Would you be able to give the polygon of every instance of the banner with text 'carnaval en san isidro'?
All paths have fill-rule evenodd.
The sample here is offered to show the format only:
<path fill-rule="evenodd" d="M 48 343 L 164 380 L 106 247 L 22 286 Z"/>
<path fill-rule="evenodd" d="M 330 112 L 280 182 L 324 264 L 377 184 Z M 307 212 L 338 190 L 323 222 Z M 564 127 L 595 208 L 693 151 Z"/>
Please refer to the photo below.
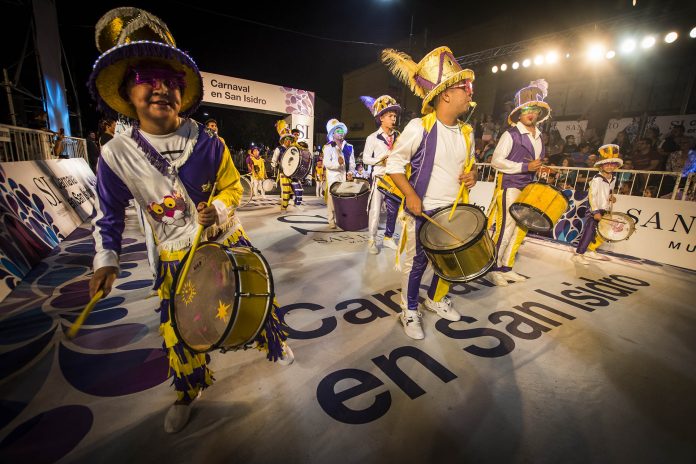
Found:
<path fill-rule="evenodd" d="M 28 272 L 44 258 L 66 237 L 94 213 L 96 178 L 84 159 L 69 159 L 0 163 L 0 302 L 21 281 Z"/>

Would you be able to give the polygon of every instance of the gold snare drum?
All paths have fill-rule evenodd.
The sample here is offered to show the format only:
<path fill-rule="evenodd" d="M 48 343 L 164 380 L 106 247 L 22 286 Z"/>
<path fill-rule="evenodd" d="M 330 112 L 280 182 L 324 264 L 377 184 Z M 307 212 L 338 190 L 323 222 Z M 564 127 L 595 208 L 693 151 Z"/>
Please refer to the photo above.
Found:
<path fill-rule="evenodd" d="M 451 221 L 447 221 L 451 207 L 438 208 L 431 215 L 432 219 L 448 228 L 463 241 L 459 242 L 443 231 L 429 222 L 424 222 L 418 232 L 421 244 L 436 274 L 445 280 L 452 282 L 465 282 L 479 277 L 487 272 L 496 263 L 496 248 L 486 228 L 487 219 L 483 212 L 477 207 L 466 204 L 459 204 Z"/>
<path fill-rule="evenodd" d="M 532 182 L 523 189 L 517 200 L 510 205 L 509 212 L 520 226 L 524 227 L 534 232 L 549 232 L 562 216 L 568 208 L 568 201 L 559 188 L 542 182 Z"/>
<path fill-rule="evenodd" d="M 401 203 L 404 197 L 403 193 L 400 190 L 394 183 L 390 176 L 387 173 L 383 176 L 377 176 L 375 177 L 377 184 L 377 189 L 381 192 L 386 196 L 390 198 L 399 203 Z"/>
<path fill-rule="evenodd" d="M 170 298 L 170 319 L 178 339 L 193 352 L 206 352 L 218 349 L 224 351 L 240 349 L 252 343 L 271 313 L 274 296 L 273 280 L 269 265 L 258 250 L 248 247 L 228 247 L 216 242 L 204 242 L 196 250 L 181 292 Z M 178 270 L 172 285 L 172 293 L 177 287 L 179 276 Z"/>

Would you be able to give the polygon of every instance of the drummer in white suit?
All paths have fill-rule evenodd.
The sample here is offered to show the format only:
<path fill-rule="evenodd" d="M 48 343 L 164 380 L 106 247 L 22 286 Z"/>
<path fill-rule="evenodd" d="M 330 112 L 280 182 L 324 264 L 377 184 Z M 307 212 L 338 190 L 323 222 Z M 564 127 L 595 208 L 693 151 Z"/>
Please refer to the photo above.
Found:
<path fill-rule="evenodd" d="M 326 173 L 327 187 L 329 191 L 333 183 L 346 181 L 346 172 L 355 170 L 355 159 L 353 146 L 345 141 L 345 136 L 348 131 L 346 125 L 336 119 L 331 119 L 327 124 L 327 138 L 329 142 L 323 148 L 323 162 Z M 334 206 L 331 194 L 329 192 L 327 200 L 327 217 L 330 228 L 335 229 L 336 227 Z"/>
<path fill-rule="evenodd" d="M 383 199 L 387 208 L 387 214 L 383 245 L 396 251 L 397 247 L 392 237 L 395 229 L 396 219 L 400 203 L 382 193 L 377 187 L 377 177 L 385 176 L 387 158 L 399 134 L 395 129 L 398 115 L 401 109 L 396 100 L 388 95 L 383 95 L 376 99 L 367 96 L 360 97 L 362 102 L 367 106 L 375 119 L 378 129 L 367 137 L 363 154 L 363 162 L 373 167 L 373 178 L 369 209 L 369 216 L 368 229 L 369 233 L 368 250 L 371 254 L 379 254 L 379 249 L 376 242 L 381 207 Z"/>

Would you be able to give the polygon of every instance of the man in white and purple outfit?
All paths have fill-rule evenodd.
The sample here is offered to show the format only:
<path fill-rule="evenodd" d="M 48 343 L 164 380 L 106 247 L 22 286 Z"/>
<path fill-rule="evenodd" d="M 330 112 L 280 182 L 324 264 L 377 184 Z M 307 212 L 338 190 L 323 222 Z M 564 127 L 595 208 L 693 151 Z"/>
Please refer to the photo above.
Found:
<path fill-rule="evenodd" d="M 522 190 L 533 181 L 536 173 L 542 165 L 545 149 L 541 136 L 541 130 L 536 126 L 550 116 L 550 106 L 542 100 L 547 96 L 547 82 L 540 78 L 515 94 L 515 107 L 508 117 L 508 122 L 512 127 L 502 134 L 492 156 L 491 164 L 498 172 L 493 200 L 489 213 L 489 225 L 495 224 L 493 238 L 497 251 L 497 264 L 488 275 L 497 286 L 508 286 L 508 280 L 518 283 L 527 279 L 512 270 L 518 250 L 527 233 L 527 229 L 519 226 L 509 212 L 510 205 L 517 200 Z"/>
<path fill-rule="evenodd" d="M 387 213 L 383 245 L 396 251 L 397 247 L 392 237 L 394 233 L 396 220 L 400 203 L 400 199 L 383 194 L 377 187 L 377 177 L 385 176 L 387 158 L 399 134 L 395 129 L 398 114 L 401 110 L 395 99 L 387 95 L 383 95 L 376 99 L 364 95 L 361 99 L 371 112 L 379 129 L 367 137 L 363 153 L 363 163 L 373 166 L 373 175 L 372 188 L 368 210 L 368 229 L 369 233 L 368 250 L 371 254 L 379 254 L 376 240 L 382 203 L 383 199 L 387 209 Z"/>

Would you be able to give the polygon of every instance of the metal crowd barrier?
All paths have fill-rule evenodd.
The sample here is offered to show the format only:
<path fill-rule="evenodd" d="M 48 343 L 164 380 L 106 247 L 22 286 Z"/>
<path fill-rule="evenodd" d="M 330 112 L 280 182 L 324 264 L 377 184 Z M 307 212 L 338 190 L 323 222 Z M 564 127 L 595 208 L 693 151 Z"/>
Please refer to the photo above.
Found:
<path fill-rule="evenodd" d="M 0 124 L 0 162 L 27 161 L 58 159 L 53 153 L 53 149 L 56 141 L 56 135 L 51 132 Z M 71 158 L 83 158 L 87 160 L 86 139 L 65 136 L 63 140 L 63 147 L 61 155 Z"/>
<path fill-rule="evenodd" d="M 639 196 L 649 196 L 667 199 L 696 201 L 696 174 L 691 174 L 682 178 L 679 172 L 630 170 L 616 170 L 617 180 L 615 190 L 616 194 Z M 596 168 L 583 168 L 550 166 L 556 171 L 549 176 L 548 183 L 562 189 L 587 190 L 591 180 L 598 171 Z M 489 163 L 477 163 L 478 169 L 477 180 L 494 182 L 498 171 Z"/>

